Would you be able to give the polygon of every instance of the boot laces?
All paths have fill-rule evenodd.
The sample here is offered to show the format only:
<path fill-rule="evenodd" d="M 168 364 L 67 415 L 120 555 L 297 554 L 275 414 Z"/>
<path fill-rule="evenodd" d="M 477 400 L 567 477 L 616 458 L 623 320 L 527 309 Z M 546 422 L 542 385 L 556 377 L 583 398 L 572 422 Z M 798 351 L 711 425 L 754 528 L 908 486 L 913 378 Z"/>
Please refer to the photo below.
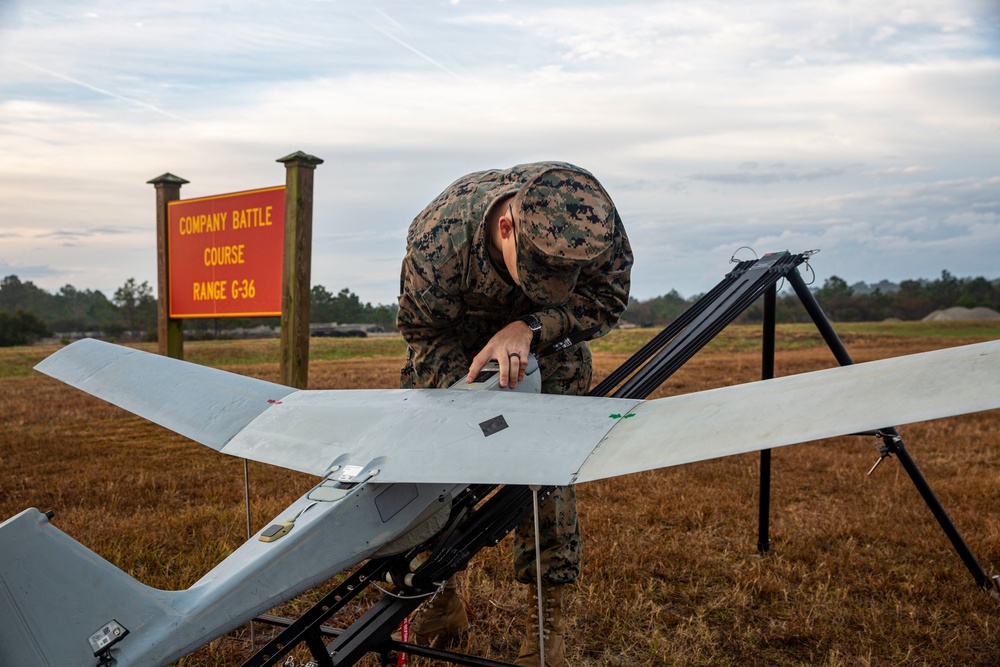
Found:
<path fill-rule="evenodd" d="M 543 596 L 543 638 L 547 641 L 551 633 L 554 620 L 552 612 L 556 602 L 556 598 L 549 596 Z M 534 631 L 537 631 L 538 623 L 537 596 L 533 596 L 534 604 L 532 604 L 529 616 L 529 622 Z"/>

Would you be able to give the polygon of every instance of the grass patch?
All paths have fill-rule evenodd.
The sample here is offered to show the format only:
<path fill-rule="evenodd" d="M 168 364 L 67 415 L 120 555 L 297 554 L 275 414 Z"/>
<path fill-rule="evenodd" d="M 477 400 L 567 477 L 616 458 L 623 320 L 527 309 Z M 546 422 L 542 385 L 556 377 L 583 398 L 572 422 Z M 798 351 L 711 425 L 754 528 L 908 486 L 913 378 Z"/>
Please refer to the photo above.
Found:
<path fill-rule="evenodd" d="M 978 320 L 945 322 L 893 322 L 833 323 L 834 328 L 847 347 L 873 339 L 924 339 L 954 345 L 983 340 L 1000 339 L 1000 320 Z M 280 341 L 276 339 L 252 340 L 189 341 L 184 344 L 185 360 L 212 367 L 280 364 Z M 310 360 L 315 362 L 356 359 L 397 359 L 402 366 L 407 344 L 400 336 L 374 336 L 365 338 L 310 338 Z M 31 376 L 33 366 L 57 350 L 60 346 L 0 347 L 0 379 Z M 614 330 L 604 337 L 590 342 L 594 353 L 632 355 L 661 331 L 651 328 Z M 706 346 L 707 350 L 736 352 L 760 349 L 762 328 L 758 325 L 730 325 Z M 776 328 L 776 350 L 807 349 L 826 345 L 812 323 L 792 324 L 779 324 Z M 136 343 L 129 346 L 152 352 L 157 350 L 156 343 Z"/>
<path fill-rule="evenodd" d="M 899 465 L 889 460 L 870 478 L 865 475 L 878 454 L 869 439 L 841 438 L 775 450 L 772 475 L 771 556 L 756 557 L 757 455 L 742 455 L 589 483 L 579 486 L 581 524 L 585 535 L 583 576 L 568 594 L 569 663 L 586 667 L 629 667 L 641 665 L 1000 665 L 1000 628 L 997 601 L 979 591 Z M 56 347 L 1 349 L 3 391 L 0 395 L 0 519 L 30 507 L 56 510 L 56 526 L 147 584 L 164 589 L 190 585 L 245 540 L 242 462 L 203 447 L 30 370 Z M 997 527 L 1000 411 L 906 426 L 902 433 L 921 468 L 987 572 L 1000 570 L 1000 531 Z M 526 593 L 512 581 L 510 539 L 477 555 L 466 572 L 474 626 L 462 649 L 484 657 L 510 662 L 518 652 Z M 310 385 L 335 388 L 392 387 L 405 349 L 400 338 L 313 340 Z M 835 326 L 859 361 L 1000 337 L 1000 327 L 965 323 L 883 323 Z M 692 391 L 759 378 L 759 326 L 732 327 L 670 379 L 669 392 Z M 186 344 L 187 359 L 274 379 L 277 374 L 277 341 L 212 341 Z M 251 463 L 252 524 L 259 529 L 314 484 L 309 476 Z M 781 325 L 777 361 L 783 375 L 831 365 L 830 355 L 810 325 Z M 595 344 L 595 376 L 605 375 L 656 333 L 652 330 L 616 331 Z M 240 664 L 248 655 L 248 630 L 243 627 L 177 663 L 190 667 Z M 303 612 L 319 594 L 312 592 L 281 606 L 281 616 Z"/>
<path fill-rule="evenodd" d="M 865 475 L 878 455 L 871 439 L 841 438 L 774 450 L 772 477 L 771 555 L 756 556 L 758 456 L 742 455 L 584 484 L 578 487 L 584 542 L 584 573 L 567 597 L 569 663 L 586 667 L 637 667 L 641 665 L 932 665 L 950 667 L 1000 664 L 1000 629 L 997 600 L 979 591 L 895 458 L 883 464 L 871 478 Z M 3 388 L 0 403 L 0 520 L 31 506 L 56 510 L 56 526 L 148 585 L 166 589 L 190 585 L 245 540 L 242 462 L 194 443 L 30 370 L 57 346 L 0 349 Z M 1000 530 L 997 526 L 1000 410 L 910 425 L 900 430 L 931 485 L 988 574 L 1000 571 Z M 474 627 L 461 649 L 489 658 L 510 661 L 517 655 L 526 594 L 511 578 L 510 539 L 475 556 L 467 571 Z M 310 385 L 325 388 L 394 387 L 405 347 L 401 339 L 313 339 Z M 834 324 L 855 359 L 875 359 L 1000 337 L 1000 323 L 924 323 Z M 759 326 L 732 327 L 669 379 L 668 393 L 695 391 L 759 378 Z M 188 360 L 276 379 L 278 341 L 188 342 Z M 251 462 L 252 524 L 258 530 L 309 488 L 315 478 Z M 782 375 L 831 366 L 831 356 L 811 325 L 781 325 L 777 363 Z M 607 373 L 656 333 L 652 330 L 617 331 L 595 343 L 595 377 Z M 248 655 L 248 632 L 245 626 L 177 663 L 190 667 L 240 664 Z M 280 615 L 295 616 L 317 598 L 315 590 L 281 607 Z M 775 406 L 774 419 L 792 406 Z"/>
<path fill-rule="evenodd" d="M 974 321 L 934 322 L 862 322 L 833 323 L 834 329 L 845 344 L 867 338 L 918 338 L 948 340 L 956 344 L 978 340 L 989 340 L 1000 339 L 1000 320 L 978 320 Z M 595 352 L 619 354 L 632 354 L 658 334 L 660 329 L 640 328 L 641 329 L 614 330 L 606 336 L 590 343 Z M 705 347 L 710 350 L 723 351 L 755 350 L 760 348 L 762 331 L 760 325 L 729 325 Z M 776 325 L 776 350 L 790 350 L 808 348 L 826 345 L 813 323 L 794 323 Z"/>

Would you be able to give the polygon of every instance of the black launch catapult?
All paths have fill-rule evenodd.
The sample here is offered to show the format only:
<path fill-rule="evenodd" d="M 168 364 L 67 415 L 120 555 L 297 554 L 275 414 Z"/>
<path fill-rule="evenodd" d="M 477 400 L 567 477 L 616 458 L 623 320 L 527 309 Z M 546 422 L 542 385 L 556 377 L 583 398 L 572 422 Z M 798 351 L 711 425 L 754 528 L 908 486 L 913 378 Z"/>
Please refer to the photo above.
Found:
<path fill-rule="evenodd" d="M 256 620 L 286 628 L 246 662 L 242 667 L 266 667 L 277 665 L 293 648 L 305 643 L 319 667 L 352 666 L 368 653 L 379 655 L 383 665 L 395 664 L 398 652 L 474 667 L 505 667 L 507 663 L 399 642 L 390 638 L 393 631 L 446 579 L 462 568 L 481 548 L 493 546 L 533 512 L 533 492 L 525 486 L 471 485 L 454 501 L 452 514 L 446 527 L 428 544 L 419 545 L 402 554 L 369 560 L 296 621 L 263 615 Z M 853 361 L 797 269 L 812 255 L 813 251 L 796 254 L 785 252 L 768 254 L 759 259 L 739 262 L 721 282 L 588 393 L 593 396 L 645 399 L 721 331 L 762 296 L 764 308 L 762 342 L 762 380 L 774 377 L 776 286 L 783 278 L 790 284 L 840 365 L 852 365 Z M 881 439 L 881 456 L 869 474 L 887 457 L 897 457 L 980 588 L 995 595 L 1000 589 L 1000 577 L 990 578 L 973 555 L 905 447 L 895 428 L 889 427 L 863 434 Z M 384 585 L 390 580 L 399 585 L 345 629 L 334 629 L 324 624 L 371 584 Z M 761 451 L 758 546 L 761 555 L 769 551 L 770 478 L 771 451 Z M 427 550 L 430 556 L 412 573 L 409 566 L 414 557 Z M 538 492 L 540 499 L 551 493 L 553 487 L 542 487 Z"/>

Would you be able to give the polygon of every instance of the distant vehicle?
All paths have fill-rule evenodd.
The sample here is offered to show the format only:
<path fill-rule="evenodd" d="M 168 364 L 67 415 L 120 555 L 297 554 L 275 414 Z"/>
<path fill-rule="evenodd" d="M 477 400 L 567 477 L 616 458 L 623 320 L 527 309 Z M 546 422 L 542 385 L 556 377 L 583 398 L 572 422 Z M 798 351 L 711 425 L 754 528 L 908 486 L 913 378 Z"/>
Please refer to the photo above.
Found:
<path fill-rule="evenodd" d="M 357 337 L 362 338 L 367 337 L 367 333 L 365 331 L 354 329 L 331 329 L 327 330 L 310 331 L 312 336 L 321 337 Z"/>
<path fill-rule="evenodd" d="M 369 333 L 379 333 L 384 331 L 383 327 L 375 324 L 359 323 L 337 324 L 339 323 L 315 323 L 310 325 L 310 335 L 317 337 L 367 337 Z"/>

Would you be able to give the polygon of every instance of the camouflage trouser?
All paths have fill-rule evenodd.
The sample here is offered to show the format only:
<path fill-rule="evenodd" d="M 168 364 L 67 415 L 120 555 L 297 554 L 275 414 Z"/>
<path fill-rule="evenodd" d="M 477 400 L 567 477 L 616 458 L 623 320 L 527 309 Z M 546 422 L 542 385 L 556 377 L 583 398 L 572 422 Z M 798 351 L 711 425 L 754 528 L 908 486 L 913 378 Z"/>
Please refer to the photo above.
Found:
<path fill-rule="evenodd" d="M 582 546 L 577 516 L 575 487 L 558 487 L 539 507 L 539 532 L 543 577 L 554 583 L 569 583 L 575 581 L 580 573 Z M 583 395 L 588 391 L 592 376 L 592 357 L 589 345 L 584 342 L 538 360 L 543 379 L 541 392 L 550 394 Z M 534 519 L 530 517 L 516 529 L 514 539 L 514 567 L 517 580 L 524 583 L 534 582 L 535 576 Z M 468 358 L 434 369 L 442 379 L 442 386 L 448 386 L 465 375 L 473 353 Z M 419 387 L 413 367 L 412 350 L 408 350 L 407 362 L 401 370 L 401 388 Z M 468 349 L 478 351 L 488 342 L 490 328 L 482 327 L 476 333 L 480 336 L 467 345 Z"/>
<path fill-rule="evenodd" d="M 539 534 L 542 577 L 553 583 L 572 583 L 578 578 L 581 568 L 582 544 L 578 520 L 575 486 L 558 487 L 539 507 Z M 557 394 L 582 395 L 589 389 L 592 373 L 592 360 L 589 346 L 586 342 L 539 360 L 542 373 L 542 393 Z M 516 579 L 522 583 L 535 582 L 535 542 L 533 517 L 529 517 L 516 528 L 514 539 L 514 566 Z"/>

